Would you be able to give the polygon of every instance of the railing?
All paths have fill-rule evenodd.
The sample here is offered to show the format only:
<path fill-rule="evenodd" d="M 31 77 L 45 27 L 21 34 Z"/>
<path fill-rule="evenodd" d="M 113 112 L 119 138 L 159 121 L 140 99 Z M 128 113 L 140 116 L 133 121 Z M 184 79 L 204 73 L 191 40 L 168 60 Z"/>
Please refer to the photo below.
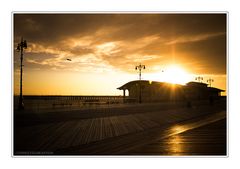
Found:
<path fill-rule="evenodd" d="M 59 95 L 51 96 L 33 96 L 25 95 L 24 97 L 23 95 L 25 109 L 43 109 L 67 107 L 78 107 L 95 106 L 99 105 L 116 104 L 123 103 L 123 96 L 57 96 Z M 18 104 L 19 96 L 14 96 L 14 108 L 17 108 Z"/>

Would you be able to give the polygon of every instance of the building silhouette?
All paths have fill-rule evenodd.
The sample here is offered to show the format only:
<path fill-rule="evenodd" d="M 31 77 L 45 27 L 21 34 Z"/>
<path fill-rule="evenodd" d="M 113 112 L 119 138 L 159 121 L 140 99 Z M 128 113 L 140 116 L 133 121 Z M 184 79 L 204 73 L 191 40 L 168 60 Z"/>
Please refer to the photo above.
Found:
<path fill-rule="evenodd" d="M 214 99 L 219 97 L 224 90 L 218 89 L 219 88 L 208 87 L 208 85 L 204 83 L 194 82 L 190 82 L 185 85 L 174 84 L 163 82 L 152 81 L 144 80 L 138 80 L 134 81 L 131 81 L 116 89 L 123 90 L 124 102 L 151 102 L 172 101 L 196 100 L 211 99 L 209 98 Z M 126 91 L 128 91 L 128 96 L 126 95 Z"/>

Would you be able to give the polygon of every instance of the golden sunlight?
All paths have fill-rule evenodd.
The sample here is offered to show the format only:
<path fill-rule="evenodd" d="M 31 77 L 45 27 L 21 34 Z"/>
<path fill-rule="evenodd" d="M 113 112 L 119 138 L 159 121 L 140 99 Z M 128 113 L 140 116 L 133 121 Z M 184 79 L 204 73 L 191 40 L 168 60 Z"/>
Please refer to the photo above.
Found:
<path fill-rule="evenodd" d="M 190 74 L 181 67 L 177 65 L 171 65 L 167 67 L 164 71 L 162 76 L 162 80 L 169 83 L 178 84 L 184 84 L 192 80 L 192 78 L 191 74 Z"/>
<path fill-rule="evenodd" d="M 175 136 L 171 136 L 169 139 L 168 144 L 169 142 L 168 147 L 169 153 L 172 155 L 181 155 L 184 151 L 184 144 L 182 144 L 184 140 L 183 139 L 180 135 L 173 135 Z"/>

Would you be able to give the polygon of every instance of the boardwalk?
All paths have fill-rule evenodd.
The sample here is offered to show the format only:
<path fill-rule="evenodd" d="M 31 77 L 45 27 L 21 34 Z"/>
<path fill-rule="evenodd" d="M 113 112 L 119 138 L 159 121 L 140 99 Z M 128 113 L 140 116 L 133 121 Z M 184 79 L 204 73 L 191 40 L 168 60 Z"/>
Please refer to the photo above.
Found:
<path fill-rule="evenodd" d="M 75 154 L 80 155 L 99 155 L 97 154 L 109 155 L 113 154 L 115 155 L 128 154 L 127 152 L 137 146 L 141 146 L 148 143 L 154 139 L 159 139 L 159 132 L 168 131 L 169 126 L 193 119 L 197 118 L 202 119 L 207 118 L 213 121 L 220 118 L 225 118 L 224 106 L 220 103 L 221 107 L 217 104 L 213 106 L 204 105 L 190 108 L 182 107 L 159 110 L 155 107 L 154 110 L 149 108 L 143 111 L 138 111 L 138 107 L 132 108 L 128 107 L 127 109 L 121 108 L 116 109 L 112 108 L 108 109 L 108 112 L 96 113 L 90 110 L 89 114 L 76 112 L 65 112 L 59 113 L 59 116 L 55 114 L 37 115 L 25 121 L 28 124 L 20 124 L 16 123 L 14 133 L 14 146 L 15 155 L 27 155 L 31 154 L 42 155 L 62 154 L 73 155 Z M 125 113 L 129 109 L 132 111 Z M 166 132 L 162 134 L 166 137 Z M 34 123 L 29 123 L 30 121 L 34 121 Z M 28 116 L 24 116 L 25 119 Z"/>
<path fill-rule="evenodd" d="M 224 119 L 196 128 L 179 133 L 163 139 L 158 140 L 149 144 L 144 145 L 131 150 L 125 153 L 129 155 L 140 155 L 138 154 L 147 155 L 162 155 L 166 156 L 170 155 L 179 156 L 186 156 L 195 155 L 199 156 L 208 155 L 220 155 L 224 156 L 227 152 L 227 148 L 226 141 L 227 143 L 226 130 L 226 119 Z"/>

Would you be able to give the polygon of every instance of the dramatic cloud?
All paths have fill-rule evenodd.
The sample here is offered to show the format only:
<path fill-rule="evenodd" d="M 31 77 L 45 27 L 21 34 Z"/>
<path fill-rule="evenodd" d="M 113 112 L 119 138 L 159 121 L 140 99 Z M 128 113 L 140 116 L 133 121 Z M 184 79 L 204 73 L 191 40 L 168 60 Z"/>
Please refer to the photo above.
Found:
<path fill-rule="evenodd" d="M 176 63 L 181 64 L 193 73 L 200 74 L 226 74 L 226 14 L 14 14 L 14 41 L 15 47 L 22 37 L 27 39 L 29 46 L 26 52 L 25 61 L 28 68 L 61 69 L 80 71 L 109 71 L 116 69 L 127 72 L 131 72 L 135 65 L 141 62 L 147 65 L 149 72 L 154 72 L 157 67 L 163 67 L 167 64 Z M 15 52 L 14 62 L 15 66 L 19 65 L 19 54 Z M 69 57 L 73 62 L 65 61 Z"/>

